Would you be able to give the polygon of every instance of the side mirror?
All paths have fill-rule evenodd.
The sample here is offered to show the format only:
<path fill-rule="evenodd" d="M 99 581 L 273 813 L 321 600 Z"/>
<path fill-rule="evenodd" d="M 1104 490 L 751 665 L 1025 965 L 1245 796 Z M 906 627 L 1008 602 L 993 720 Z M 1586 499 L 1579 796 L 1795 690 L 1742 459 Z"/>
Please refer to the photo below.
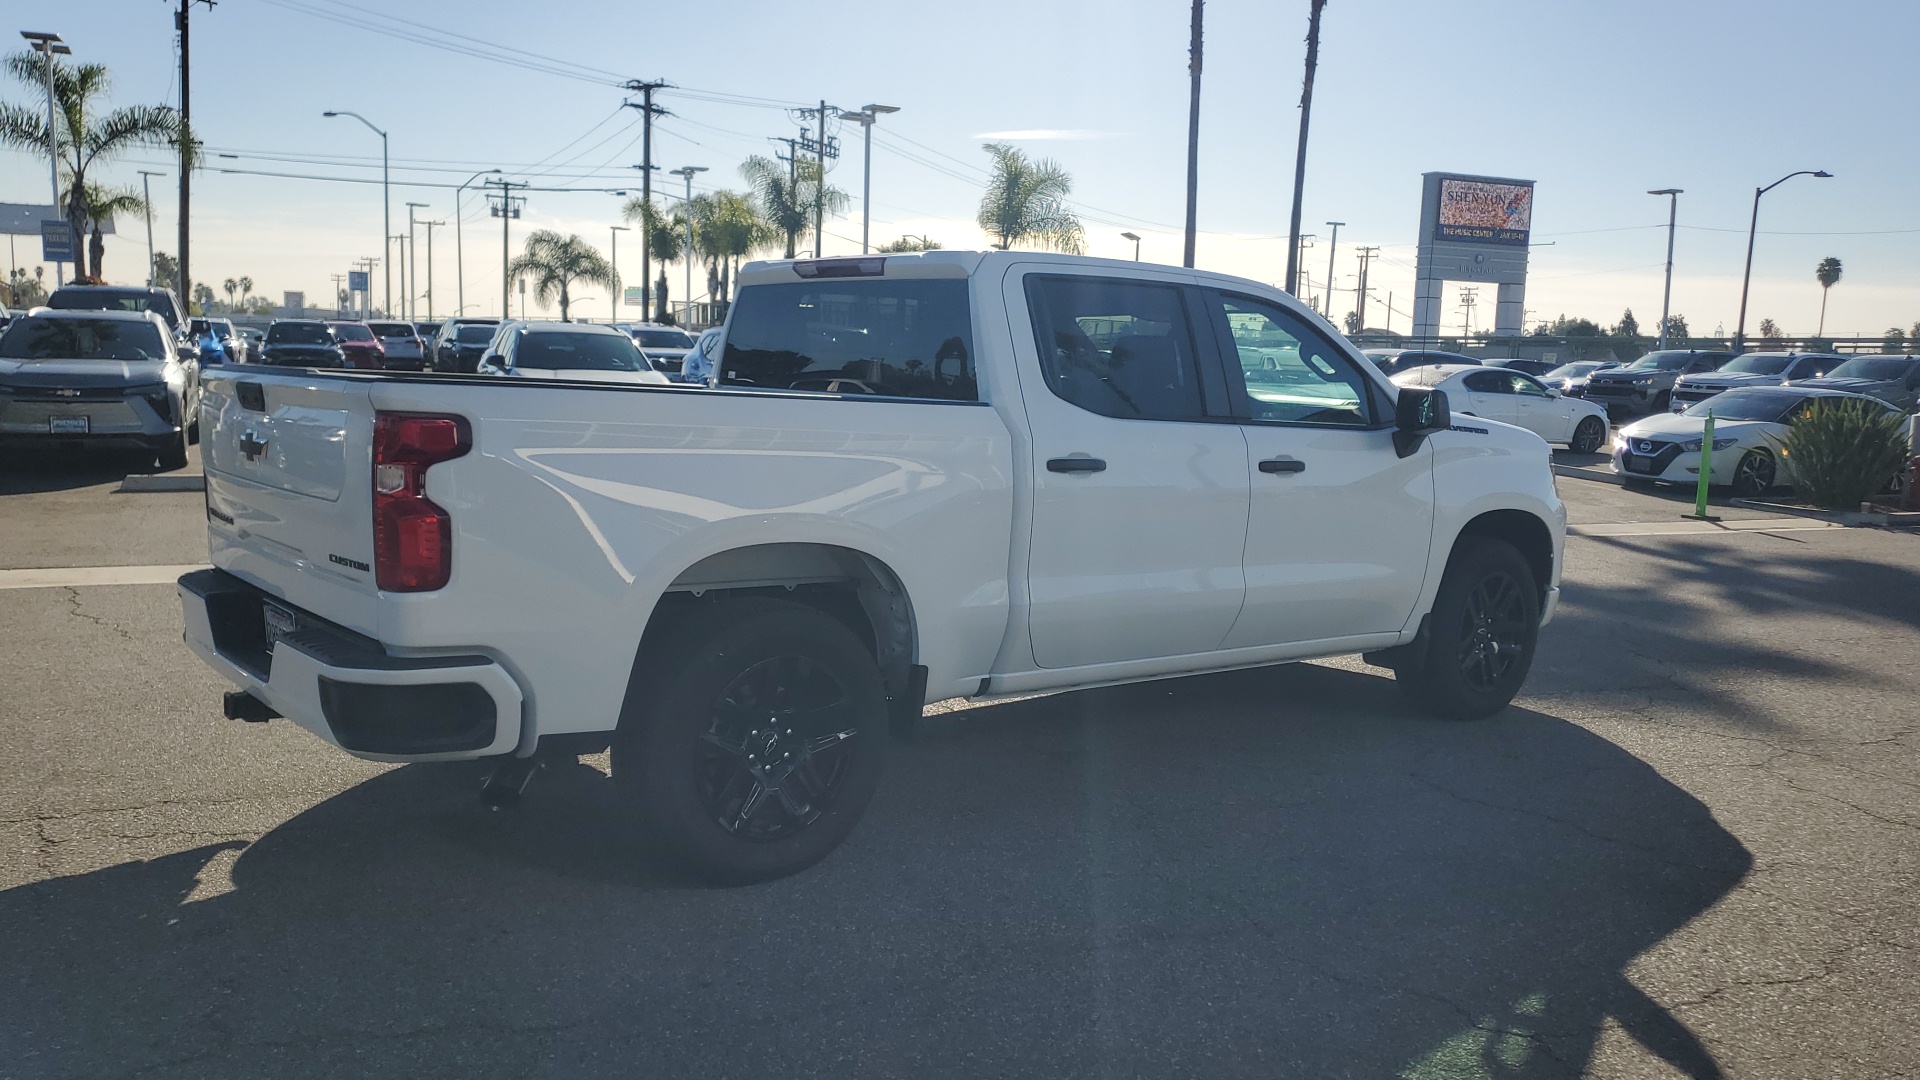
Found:
<path fill-rule="evenodd" d="M 1451 428 L 1451 414 L 1446 392 L 1437 389 L 1416 387 L 1402 387 L 1396 402 L 1396 420 L 1393 441 L 1398 456 L 1405 458 L 1415 452 L 1429 435 Z"/>
<path fill-rule="evenodd" d="M 481 364 L 488 366 L 504 367 L 504 357 L 499 354 L 489 354 L 482 358 Z"/>

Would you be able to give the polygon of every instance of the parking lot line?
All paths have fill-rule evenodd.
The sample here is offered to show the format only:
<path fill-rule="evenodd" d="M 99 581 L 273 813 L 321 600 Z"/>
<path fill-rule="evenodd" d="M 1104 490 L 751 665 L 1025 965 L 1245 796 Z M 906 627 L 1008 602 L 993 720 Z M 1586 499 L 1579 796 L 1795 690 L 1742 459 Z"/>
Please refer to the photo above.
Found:
<path fill-rule="evenodd" d="M 16 569 L 0 570 L 0 590 L 18 589 L 129 585 L 170 584 L 186 573 L 206 568 L 207 564 Z"/>

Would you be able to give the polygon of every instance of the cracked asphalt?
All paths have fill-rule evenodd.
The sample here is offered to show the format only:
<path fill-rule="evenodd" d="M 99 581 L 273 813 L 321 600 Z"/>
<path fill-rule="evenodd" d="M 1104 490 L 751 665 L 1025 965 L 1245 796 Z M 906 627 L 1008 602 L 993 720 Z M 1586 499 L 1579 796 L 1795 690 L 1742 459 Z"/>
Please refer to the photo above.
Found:
<path fill-rule="evenodd" d="M 599 758 L 544 770 L 517 810 L 483 811 L 475 766 L 385 766 L 348 759 L 284 723 L 251 726 L 219 717 L 220 683 L 184 649 L 170 585 L 0 588 L 0 1077 L 678 1076 L 967 1077 L 1908 1077 L 1920 1072 L 1915 759 L 1920 739 L 1920 536 L 1780 519 L 1778 531 L 1664 535 L 1683 501 L 1562 478 L 1576 524 L 1647 523 L 1569 540 L 1565 600 L 1521 701 L 1495 719 L 1459 726 L 1428 721 L 1401 705 L 1390 679 L 1355 659 L 938 711 L 917 743 L 897 746 L 882 791 L 848 845 L 812 872 L 750 889 L 699 888 L 631 836 Z M 113 462 L 39 462 L 0 467 L 0 568 L 192 563 L 204 554 L 198 493 L 116 494 Z"/>

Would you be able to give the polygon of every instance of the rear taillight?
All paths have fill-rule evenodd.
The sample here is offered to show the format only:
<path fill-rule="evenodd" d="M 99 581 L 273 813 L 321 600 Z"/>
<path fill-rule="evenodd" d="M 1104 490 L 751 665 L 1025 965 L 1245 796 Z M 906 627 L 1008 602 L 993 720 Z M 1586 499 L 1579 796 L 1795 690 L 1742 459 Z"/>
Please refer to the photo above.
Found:
<path fill-rule="evenodd" d="M 373 450 L 373 505 L 376 583 L 384 591 L 430 591 L 444 587 L 451 576 L 451 515 L 425 496 L 424 475 L 431 465 L 463 456 L 471 449 L 470 427 L 466 418 L 451 415 L 379 412 L 375 420 Z"/>

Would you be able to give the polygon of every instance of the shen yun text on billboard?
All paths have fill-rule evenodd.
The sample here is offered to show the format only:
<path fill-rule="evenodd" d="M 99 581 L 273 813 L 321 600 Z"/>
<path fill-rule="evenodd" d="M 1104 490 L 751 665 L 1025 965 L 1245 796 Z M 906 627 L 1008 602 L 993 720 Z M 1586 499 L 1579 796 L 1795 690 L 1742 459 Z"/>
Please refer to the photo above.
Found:
<path fill-rule="evenodd" d="M 1435 239 L 1459 242 L 1492 244 L 1525 247 L 1528 242 L 1533 195 L 1533 186 L 1484 182 L 1447 178 L 1441 180 Z"/>

